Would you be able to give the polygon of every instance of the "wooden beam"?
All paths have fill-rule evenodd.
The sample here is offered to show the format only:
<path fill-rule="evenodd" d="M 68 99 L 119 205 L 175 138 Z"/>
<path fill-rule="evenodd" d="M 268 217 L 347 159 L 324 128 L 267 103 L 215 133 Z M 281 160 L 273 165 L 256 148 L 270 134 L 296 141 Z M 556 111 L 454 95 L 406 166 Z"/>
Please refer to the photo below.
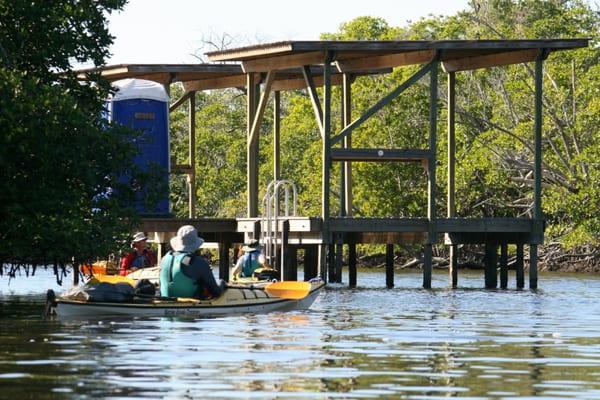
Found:
<path fill-rule="evenodd" d="M 179 107 L 184 103 L 191 97 L 193 92 L 191 92 L 187 91 L 187 92 L 183 94 L 181 98 L 179 98 L 176 102 L 169 106 L 169 112 L 172 112 Z"/>
<path fill-rule="evenodd" d="M 331 139 L 331 146 L 335 145 L 374 114 L 399 95 L 405 90 L 416 82 L 432 69 L 434 63 L 432 62 L 423 67 L 414 74 L 390 93 L 380 100 L 366 111 L 363 115 L 344 128 L 339 134 Z"/>
<path fill-rule="evenodd" d="M 432 155 L 429 150 L 413 149 L 376 149 L 354 148 L 349 149 L 345 148 L 335 148 L 331 150 L 331 157 L 332 161 L 351 161 L 374 162 L 384 162 L 389 161 L 396 162 L 400 161 L 404 162 L 408 162 L 428 160 Z"/>
<path fill-rule="evenodd" d="M 276 91 L 299 90 L 307 88 L 306 80 L 302 78 L 289 78 L 287 79 L 276 79 L 273 83 L 272 90 Z M 331 76 L 331 84 L 337 86 L 342 84 L 342 79 L 343 79 L 341 74 L 336 74 Z M 313 76 L 313 82 L 316 87 L 323 85 L 323 80 L 322 76 Z"/>
<path fill-rule="evenodd" d="M 322 137 L 324 136 L 323 127 L 323 113 L 316 88 L 309 66 L 303 66 L 302 71 L 306 85 L 307 90 L 313 107 L 314 112 L 320 132 Z M 324 85 L 324 79 L 323 82 Z"/>
<path fill-rule="evenodd" d="M 533 221 L 531 219 L 521 218 L 489 217 L 483 218 L 441 218 L 437 219 L 437 227 L 440 232 L 457 233 L 509 233 L 513 234 L 520 233 L 528 233 L 532 232 Z"/>
<path fill-rule="evenodd" d="M 478 56 L 468 57 L 445 61 L 441 64 L 445 72 L 452 72 L 499 66 L 529 62 L 535 60 L 539 53 L 539 49 L 529 49 L 527 50 L 522 50 Z"/>
<path fill-rule="evenodd" d="M 234 75 L 230 76 L 216 78 L 206 79 L 184 82 L 182 82 L 183 86 L 186 91 L 197 91 L 228 88 L 242 87 L 246 87 L 246 75 Z"/>
<path fill-rule="evenodd" d="M 257 140 L 258 132 L 260 128 L 268 99 L 275 74 L 275 71 L 268 71 L 266 79 L 264 88 L 259 101 L 250 132 L 249 143 L 253 143 Z"/>
<path fill-rule="evenodd" d="M 362 58 L 357 58 L 339 61 L 336 62 L 336 67 L 339 72 L 345 72 L 358 71 L 366 69 L 391 68 L 408 65 L 420 64 L 430 62 L 436 53 L 432 50 L 424 50 L 422 51 L 416 51 L 376 56 L 369 56 Z"/>
<path fill-rule="evenodd" d="M 332 217 L 330 220 L 330 230 L 333 232 L 415 232 L 427 232 L 428 226 L 428 220 L 425 218 L 388 218 L 380 217 L 358 218 L 342 218 Z"/>
<path fill-rule="evenodd" d="M 245 73 L 256 72 L 265 72 L 273 70 L 278 70 L 290 68 L 297 68 L 305 65 L 324 64 L 326 53 L 322 51 L 315 51 L 311 52 L 307 52 L 289 55 L 258 59 L 242 62 L 242 68 Z"/>

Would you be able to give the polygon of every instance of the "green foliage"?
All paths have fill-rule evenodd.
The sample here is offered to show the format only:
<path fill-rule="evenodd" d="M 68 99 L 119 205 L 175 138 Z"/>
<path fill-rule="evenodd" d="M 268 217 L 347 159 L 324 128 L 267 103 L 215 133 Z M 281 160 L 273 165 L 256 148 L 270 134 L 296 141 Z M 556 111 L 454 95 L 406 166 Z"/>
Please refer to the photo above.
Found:
<path fill-rule="evenodd" d="M 120 127 L 109 126 L 101 116 L 104 100 L 109 92 L 109 84 L 98 79 L 85 83 L 78 82 L 70 67 L 73 61 L 103 64 L 113 37 L 108 34 L 106 17 L 111 12 L 122 8 L 125 2 L 120 0 L 57 1 L 0 1 L 0 45 L 2 60 L 0 67 L 0 203 L 0 261 L 3 265 L 28 264 L 60 265 L 91 260 L 117 250 L 124 243 L 136 220 L 136 215 L 129 205 L 153 173 L 141 173 L 130 165 L 136 150 L 131 143 L 132 132 Z M 150 190 L 147 194 L 151 201 L 153 194 Z"/>

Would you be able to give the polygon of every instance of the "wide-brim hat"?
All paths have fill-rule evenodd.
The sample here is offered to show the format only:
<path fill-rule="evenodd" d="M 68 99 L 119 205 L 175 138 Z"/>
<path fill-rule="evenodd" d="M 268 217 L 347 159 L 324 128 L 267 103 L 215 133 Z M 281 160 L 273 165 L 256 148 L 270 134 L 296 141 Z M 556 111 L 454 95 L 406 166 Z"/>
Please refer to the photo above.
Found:
<path fill-rule="evenodd" d="M 197 230 L 191 225 L 186 225 L 179 228 L 177 235 L 170 240 L 171 247 L 174 251 L 179 252 L 186 252 L 190 253 L 194 252 L 201 247 L 204 241 L 198 234 Z"/>
<path fill-rule="evenodd" d="M 144 232 L 136 232 L 133 236 L 132 243 L 140 242 L 141 241 L 146 240 L 148 239 Z"/>
<path fill-rule="evenodd" d="M 258 242 L 259 241 L 255 239 L 253 240 L 252 240 L 248 243 L 243 245 L 242 250 L 245 252 L 251 252 L 256 251 L 260 249 L 260 243 Z"/>

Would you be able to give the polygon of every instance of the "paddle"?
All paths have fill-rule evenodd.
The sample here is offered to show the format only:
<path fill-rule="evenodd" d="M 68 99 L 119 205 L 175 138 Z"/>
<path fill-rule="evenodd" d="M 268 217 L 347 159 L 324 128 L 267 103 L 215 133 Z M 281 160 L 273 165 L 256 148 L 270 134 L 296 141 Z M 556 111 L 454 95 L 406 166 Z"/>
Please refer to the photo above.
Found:
<path fill-rule="evenodd" d="M 282 281 L 278 282 L 274 282 L 268 285 L 264 288 L 269 295 L 276 297 L 287 299 L 301 299 L 305 297 L 309 294 L 311 288 L 311 284 L 307 282 L 291 281 Z"/>

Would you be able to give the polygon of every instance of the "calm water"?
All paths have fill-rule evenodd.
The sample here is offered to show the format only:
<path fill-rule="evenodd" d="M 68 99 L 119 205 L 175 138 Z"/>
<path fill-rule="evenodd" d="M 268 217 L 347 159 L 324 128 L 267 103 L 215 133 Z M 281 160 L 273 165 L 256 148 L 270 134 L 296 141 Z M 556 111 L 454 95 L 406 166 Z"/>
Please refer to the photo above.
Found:
<path fill-rule="evenodd" d="M 56 286 L 48 275 L 8 282 L 6 277 L 0 278 L 0 398 L 13 399 L 163 398 L 170 399 L 236 398 L 386 398 L 435 399 L 448 397 L 476 399 L 555 398 L 600 399 L 600 278 L 587 275 L 540 275 L 540 291 L 484 291 L 482 273 L 460 273 L 459 282 L 463 289 L 448 291 L 446 273 L 435 274 L 433 291 L 418 290 L 422 278 L 419 272 L 403 272 L 396 274 L 397 289 L 383 289 L 384 273 L 360 272 L 359 289 L 351 290 L 341 286 L 328 287 L 309 311 L 203 319 L 162 318 L 76 321 L 42 321 L 40 317 L 44 290 Z M 514 275 L 509 284 L 514 288 Z"/>

